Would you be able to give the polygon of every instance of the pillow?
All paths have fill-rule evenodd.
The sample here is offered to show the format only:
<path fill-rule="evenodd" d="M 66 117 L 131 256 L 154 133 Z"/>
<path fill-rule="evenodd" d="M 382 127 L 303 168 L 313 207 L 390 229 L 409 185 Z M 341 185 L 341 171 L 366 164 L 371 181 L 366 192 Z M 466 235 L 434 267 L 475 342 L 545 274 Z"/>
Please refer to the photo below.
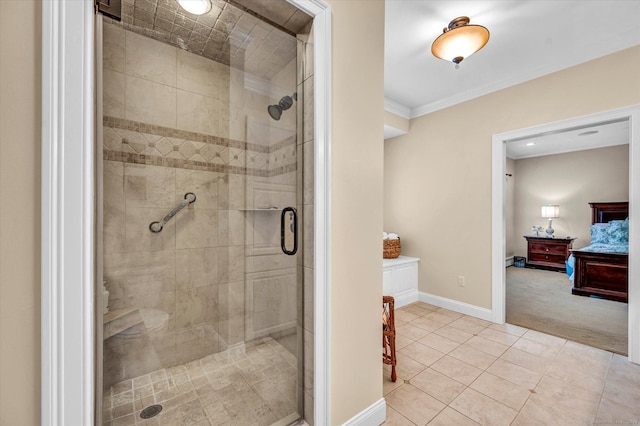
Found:
<path fill-rule="evenodd" d="M 609 239 L 608 229 L 610 225 L 607 223 L 598 223 L 591 225 L 591 243 L 608 243 Z"/>
<path fill-rule="evenodd" d="M 608 244 L 624 245 L 628 244 L 629 234 L 629 224 L 628 220 L 614 220 L 609 222 L 609 226 L 607 231 L 608 235 Z"/>

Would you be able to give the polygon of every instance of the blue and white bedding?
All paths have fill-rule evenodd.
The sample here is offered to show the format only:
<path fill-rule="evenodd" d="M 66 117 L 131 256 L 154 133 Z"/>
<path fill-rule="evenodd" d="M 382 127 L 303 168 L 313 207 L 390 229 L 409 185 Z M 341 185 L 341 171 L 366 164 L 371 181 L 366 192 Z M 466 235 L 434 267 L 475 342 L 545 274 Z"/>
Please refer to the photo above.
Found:
<path fill-rule="evenodd" d="M 607 223 L 599 223 L 591 225 L 591 245 L 578 249 L 582 251 L 604 253 L 628 253 L 629 219 L 622 220 L 614 220 Z M 572 253 L 566 263 L 566 270 L 571 282 L 574 283 L 574 273 L 575 259 Z"/>
<path fill-rule="evenodd" d="M 593 252 L 608 253 L 628 253 L 628 243 L 623 245 L 621 244 L 619 245 L 613 244 L 596 243 L 579 249 L 579 251 Z"/>

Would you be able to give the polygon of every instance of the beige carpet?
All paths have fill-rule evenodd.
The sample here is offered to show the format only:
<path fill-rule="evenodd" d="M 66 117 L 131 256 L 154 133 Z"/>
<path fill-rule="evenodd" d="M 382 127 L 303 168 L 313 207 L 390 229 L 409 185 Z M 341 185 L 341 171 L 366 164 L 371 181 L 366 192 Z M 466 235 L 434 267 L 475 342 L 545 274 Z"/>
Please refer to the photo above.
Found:
<path fill-rule="evenodd" d="M 627 355 L 628 305 L 624 303 L 589 297 L 571 295 L 571 283 L 565 273 L 513 267 L 508 267 L 506 273 L 506 322 L 620 354 Z"/>

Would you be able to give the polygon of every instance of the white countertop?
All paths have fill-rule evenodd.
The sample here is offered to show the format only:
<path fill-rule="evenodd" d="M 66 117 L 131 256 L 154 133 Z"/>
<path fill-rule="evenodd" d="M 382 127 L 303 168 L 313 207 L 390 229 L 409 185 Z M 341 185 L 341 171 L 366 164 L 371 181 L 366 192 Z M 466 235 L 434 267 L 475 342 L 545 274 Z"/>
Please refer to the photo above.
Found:
<path fill-rule="evenodd" d="M 420 259 L 418 258 L 403 256 L 399 256 L 398 258 L 392 259 L 384 259 L 383 257 L 383 268 L 388 267 L 420 261 Z"/>

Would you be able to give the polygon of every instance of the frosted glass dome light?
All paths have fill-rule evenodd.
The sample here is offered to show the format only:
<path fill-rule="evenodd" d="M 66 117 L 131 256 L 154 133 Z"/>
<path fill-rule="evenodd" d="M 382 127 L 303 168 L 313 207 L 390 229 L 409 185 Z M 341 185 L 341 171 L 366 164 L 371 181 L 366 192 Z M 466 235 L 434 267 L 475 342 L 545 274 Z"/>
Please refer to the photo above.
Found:
<path fill-rule="evenodd" d="M 190 13 L 194 15 L 201 15 L 206 13 L 210 11 L 212 7 L 212 4 L 210 0 L 177 0 L 180 6 L 185 10 Z"/>
<path fill-rule="evenodd" d="M 469 18 L 463 16 L 452 20 L 447 27 L 443 29 L 443 33 L 433 42 L 431 49 L 433 55 L 439 58 L 458 64 L 464 59 L 481 49 L 489 41 L 489 32 L 485 27 L 478 25 L 469 25 Z"/>

